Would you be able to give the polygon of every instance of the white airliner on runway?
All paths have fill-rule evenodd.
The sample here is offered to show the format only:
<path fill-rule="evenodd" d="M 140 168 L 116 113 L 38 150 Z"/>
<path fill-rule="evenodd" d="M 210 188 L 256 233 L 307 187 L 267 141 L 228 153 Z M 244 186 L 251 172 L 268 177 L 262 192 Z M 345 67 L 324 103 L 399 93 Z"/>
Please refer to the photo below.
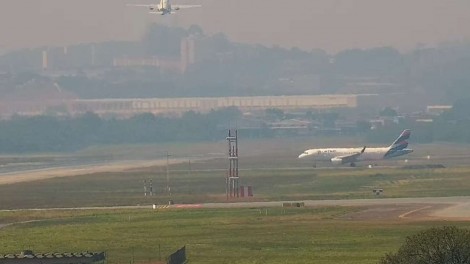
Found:
<path fill-rule="evenodd" d="M 163 15 L 170 14 L 174 14 L 177 10 L 189 8 L 193 8 L 202 7 L 201 5 L 172 5 L 169 0 L 160 0 L 160 3 L 151 5 L 145 4 L 127 4 L 127 6 L 143 7 L 147 7 L 150 11 L 151 14 L 158 14 Z"/>
<path fill-rule="evenodd" d="M 315 161 L 329 161 L 336 165 L 339 165 L 348 163 L 352 166 L 355 166 L 355 162 L 364 161 L 373 161 L 387 159 L 404 155 L 405 155 L 414 151 L 411 149 L 407 148 L 408 144 L 407 140 L 408 140 L 411 134 L 411 130 L 405 129 L 400 135 L 389 147 L 383 147 L 367 148 L 366 146 L 359 148 L 331 148 L 309 149 L 299 155 L 299 158 L 311 158 Z"/>

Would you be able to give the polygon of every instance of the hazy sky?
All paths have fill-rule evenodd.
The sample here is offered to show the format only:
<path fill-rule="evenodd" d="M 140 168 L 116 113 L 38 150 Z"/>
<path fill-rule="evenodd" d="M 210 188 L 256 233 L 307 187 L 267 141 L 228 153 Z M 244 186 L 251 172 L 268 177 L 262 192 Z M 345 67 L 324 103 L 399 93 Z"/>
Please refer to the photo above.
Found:
<path fill-rule="evenodd" d="M 332 53 L 349 48 L 366 48 L 380 46 L 391 46 L 404 50 L 413 49 L 418 43 L 433 44 L 442 42 L 470 40 L 470 0 L 464 0 L 227 0 L 173 0 L 173 3 L 203 3 L 203 8 L 180 11 L 178 15 L 168 16 L 150 15 L 145 8 L 126 7 L 124 3 L 152 3 L 146 0 L 0 0 L 0 51 L 15 48 L 34 47 L 40 45 L 61 45 L 112 40 L 136 40 L 140 39 L 147 25 L 154 22 L 169 25 L 187 27 L 192 24 L 199 24 L 208 35 L 223 31 L 232 41 L 289 47 L 296 46 L 307 50 L 320 48 Z"/>

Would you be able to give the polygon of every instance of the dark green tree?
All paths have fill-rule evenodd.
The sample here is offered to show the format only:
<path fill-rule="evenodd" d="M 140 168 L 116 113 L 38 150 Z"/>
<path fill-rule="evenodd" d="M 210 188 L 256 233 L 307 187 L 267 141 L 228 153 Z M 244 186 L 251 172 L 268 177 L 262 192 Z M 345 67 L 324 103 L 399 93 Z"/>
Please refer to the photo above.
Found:
<path fill-rule="evenodd" d="M 380 116 L 389 117 L 394 117 L 398 115 L 397 111 L 390 107 L 387 107 L 385 108 L 380 112 Z"/>
<path fill-rule="evenodd" d="M 204 35 L 203 29 L 199 26 L 194 24 L 190 26 L 187 31 L 189 33 L 187 34 L 194 35 Z"/>
<path fill-rule="evenodd" d="M 360 133 L 367 133 L 371 128 L 371 123 L 368 121 L 364 120 L 360 120 L 356 122 L 357 130 Z"/>
<path fill-rule="evenodd" d="M 183 38 L 187 36 L 186 30 L 179 28 L 170 28 L 170 27 L 157 24 L 151 24 L 148 28 L 143 38 L 142 43 L 145 49 L 146 55 L 150 56 L 167 57 L 176 57 L 180 55 L 180 43 Z"/>
<path fill-rule="evenodd" d="M 333 128 L 336 126 L 336 122 L 339 118 L 339 113 L 335 112 L 325 112 L 321 114 L 322 125 L 326 128 Z"/>
<path fill-rule="evenodd" d="M 283 110 L 282 109 L 274 108 L 270 108 L 265 110 L 266 117 L 271 121 L 277 121 L 282 120 L 285 118 L 285 114 Z"/>
<path fill-rule="evenodd" d="M 466 229 L 461 229 L 454 226 L 445 226 L 438 228 L 432 228 L 421 232 L 415 235 L 408 237 L 404 245 L 402 245 L 396 253 L 389 253 L 379 262 L 382 264 L 465 264 L 470 263 L 470 231 Z"/>
<path fill-rule="evenodd" d="M 453 115 L 454 118 L 458 120 L 470 120 L 470 97 L 465 97 L 467 98 L 462 98 L 456 101 L 453 105 L 453 107 L 451 111 Z"/>

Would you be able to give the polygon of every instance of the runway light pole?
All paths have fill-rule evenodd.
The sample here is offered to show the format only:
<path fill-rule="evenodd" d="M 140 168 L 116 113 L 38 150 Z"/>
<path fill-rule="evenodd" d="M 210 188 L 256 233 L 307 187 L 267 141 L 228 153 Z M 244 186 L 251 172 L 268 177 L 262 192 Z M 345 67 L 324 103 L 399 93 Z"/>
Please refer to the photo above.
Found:
<path fill-rule="evenodd" d="M 166 152 L 166 172 L 167 188 L 166 186 L 168 196 L 169 198 L 169 203 L 172 204 L 171 195 L 170 179 L 169 164 L 169 157 L 171 156 L 167 150 Z"/>

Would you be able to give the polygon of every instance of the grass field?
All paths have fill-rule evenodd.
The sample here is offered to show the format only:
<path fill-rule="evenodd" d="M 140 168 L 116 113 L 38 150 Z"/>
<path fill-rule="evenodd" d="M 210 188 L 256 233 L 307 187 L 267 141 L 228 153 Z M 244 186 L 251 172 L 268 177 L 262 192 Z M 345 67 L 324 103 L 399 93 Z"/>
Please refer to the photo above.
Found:
<path fill-rule="evenodd" d="M 394 217 L 386 220 L 362 220 L 347 217 L 362 208 L 329 207 L 325 208 L 305 208 L 165 210 L 56 210 L 0 211 L 0 224 L 24 222 L 0 228 L 0 253 L 16 253 L 28 248 L 38 252 L 85 251 L 107 251 L 109 263 L 146 263 L 163 258 L 183 245 L 187 245 L 190 263 L 376 263 L 382 255 L 397 248 L 407 236 L 429 227 L 443 225 L 450 222 L 405 220 Z M 421 145 L 409 158 L 411 163 L 424 164 L 433 162 L 447 165 L 445 169 L 400 169 L 404 161 L 391 161 L 384 163 L 399 168 L 326 168 L 314 169 L 308 161 L 300 161 L 295 157 L 307 147 L 303 140 L 287 140 L 245 141 L 240 149 L 241 185 L 254 185 L 255 201 L 369 198 L 376 199 L 371 190 L 378 187 L 384 188 L 384 197 L 430 197 L 470 195 L 470 169 L 465 163 L 470 152 L 468 147 L 452 145 Z M 0 185 L 0 209 L 50 208 L 97 206 L 166 204 L 170 198 L 166 191 L 166 167 L 155 167 L 108 173 L 99 173 L 6 185 Z M 228 161 L 223 157 L 226 145 L 223 141 L 207 144 L 171 144 L 158 147 L 170 151 L 175 157 L 189 161 L 170 166 L 171 199 L 179 203 L 225 202 L 225 170 Z M 132 156 L 137 150 L 143 158 L 151 156 L 155 146 L 135 146 L 131 147 L 103 147 L 86 150 L 76 155 L 100 157 L 110 152 L 119 157 Z M 152 178 L 155 196 L 143 197 L 143 182 Z M 460 159 L 436 157 L 426 161 L 423 157 L 437 151 L 443 156 L 451 154 L 460 155 Z M 451 222 L 456 225 L 470 228 L 470 222 Z M 329 142 L 325 139 L 324 145 L 335 143 L 340 145 L 346 142 Z M 360 144 L 354 138 L 349 143 Z M 212 158 L 203 160 L 204 155 Z"/>
<path fill-rule="evenodd" d="M 431 222 L 374 221 L 358 221 L 344 220 L 344 216 L 358 209 L 334 207 L 333 208 L 259 209 L 243 209 L 164 211 L 131 211 L 125 210 L 103 211 L 60 211 L 30 216 L 36 219 L 54 219 L 15 225 L 0 230 L 0 252 L 19 252 L 24 249 L 33 249 L 37 252 L 63 252 L 91 250 L 96 251 L 107 251 L 109 263 L 145 263 L 163 258 L 183 245 L 187 246 L 190 263 L 376 263 L 384 254 L 397 248 L 404 240 L 406 236 L 429 227 L 449 223 Z M 21 212 L 2 212 L 0 217 L 11 220 L 24 220 L 29 213 Z M 470 227 L 470 223 L 452 223 L 464 227 Z"/>
<path fill-rule="evenodd" d="M 374 198 L 372 191 L 375 188 L 384 188 L 384 197 L 414 197 L 463 196 L 470 195 L 470 168 L 466 167 L 456 168 L 412 170 L 398 169 L 369 169 L 365 168 L 336 170 L 328 169 L 299 169 L 293 170 L 265 169 L 242 171 L 241 184 L 254 186 L 254 194 L 253 201 L 270 201 L 327 199 Z M 98 206 L 166 204 L 170 198 L 166 191 L 166 172 L 164 168 L 151 168 L 117 173 L 101 173 L 8 185 L 0 185 L 0 209 L 31 208 L 52 208 Z M 170 173 L 171 199 L 178 203 L 225 202 L 225 171 L 207 171 L 195 169 L 188 176 L 188 171 L 182 169 L 182 165 L 172 167 Z M 152 179 L 155 195 L 151 197 L 144 197 L 143 179 Z M 192 167 L 205 166 L 193 164 Z"/>

